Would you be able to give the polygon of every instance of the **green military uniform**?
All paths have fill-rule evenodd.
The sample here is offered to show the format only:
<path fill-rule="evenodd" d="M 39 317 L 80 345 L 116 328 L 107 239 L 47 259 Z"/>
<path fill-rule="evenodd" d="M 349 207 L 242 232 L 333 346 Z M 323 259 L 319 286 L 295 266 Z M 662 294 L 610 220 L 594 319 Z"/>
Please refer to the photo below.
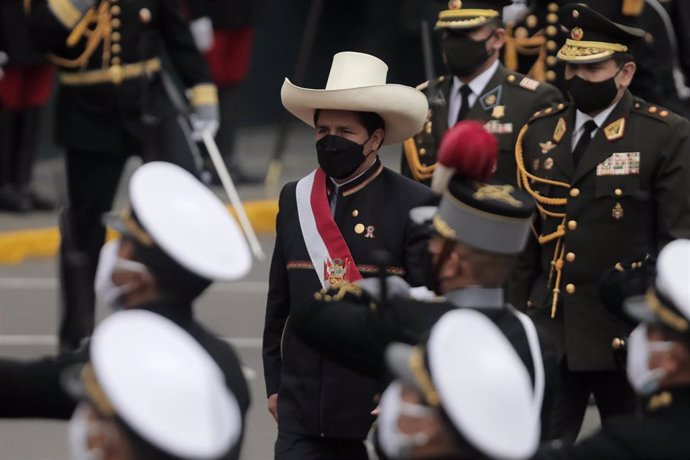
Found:
<path fill-rule="evenodd" d="M 644 259 L 647 254 L 655 255 L 670 240 L 690 234 L 690 122 L 672 112 L 635 97 L 626 90 L 606 118 L 599 125 L 576 166 L 573 153 L 576 106 L 562 104 L 537 112 L 517 137 L 516 154 L 521 186 L 531 193 L 541 211 L 534 223 L 534 235 L 522 257 L 512 283 L 511 301 L 518 307 L 528 307 L 537 323 L 553 332 L 565 357 L 563 362 L 564 380 L 575 380 L 586 373 L 595 374 L 585 385 L 587 398 L 597 376 L 608 375 L 607 379 L 615 379 L 617 374 L 611 345 L 615 339 L 629 332 L 630 326 L 610 317 L 597 293 L 600 276 L 620 262 Z M 627 46 L 619 43 L 599 42 L 594 27 L 615 29 L 620 38 L 623 29 L 584 6 L 572 5 L 563 8 L 571 17 L 572 36 L 561 50 L 559 57 L 573 63 L 586 61 L 588 52 L 596 62 L 609 59 L 615 51 L 626 52 Z M 609 395 L 619 402 L 624 397 L 612 390 Z M 620 384 L 626 387 L 624 377 L 620 374 Z"/>
<path fill-rule="evenodd" d="M 555 87 L 529 78 L 519 73 L 510 71 L 499 63 L 498 68 L 480 93 L 464 118 L 468 120 L 475 120 L 485 124 L 486 128 L 497 137 L 499 144 L 499 154 L 497 170 L 493 177 L 498 180 L 512 184 L 516 184 L 516 170 L 514 160 L 514 149 L 517 133 L 535 111 L 547 107 L 563 98 Z M 436 94 L 431 94 L 428 81 L 417 87 L 426 93 L 430 100 L 430 110 L 422 131 L 404 142 L 401 172 L 405 175 L 428 185 L 437 160 L 437 152 L 443 135 L 448 129 L 448 105 L 453 97 L 450 93 L 453 86 L 453 74 L 437 78 L 437 90 L 441 93 L 443 104 L 432 104 Z M 445 29 L 455 33 L 481 27 L 497 17 L 504 1 L 486 1 L 462 2 L 462 6 L 449 1 L 449 9 L 441 11 L 436 25 L 437 29 Z"/>

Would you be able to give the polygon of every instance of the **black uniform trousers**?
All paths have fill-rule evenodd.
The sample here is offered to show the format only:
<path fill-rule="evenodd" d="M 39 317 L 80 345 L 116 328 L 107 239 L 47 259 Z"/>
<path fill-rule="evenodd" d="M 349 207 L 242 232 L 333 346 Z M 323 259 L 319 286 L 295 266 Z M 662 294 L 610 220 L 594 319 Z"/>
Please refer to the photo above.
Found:
<path fill-rule="evenodd" d="M 363 441 L 355 439 L 339 439 L 312 437 L 287 432 L 283 431 L 279 431 L 275 446 L 275 460 L 321 460 L 325 459 L 334 460 L 366 460 L 369 458 Z"/>
<path fill-rule="evenodd" d="M 150 125 L 139 121 L 127 123 L 125 140 L 123 150 L 117 153 L 68 149 L 66 153 L 66 169 L 68 204 L 61 219 L 60 273 L 62 290 L 61 297 L 62 308 L 59 335 L 61 348 L 76 349 L 84 338 L 89 336 L 94 326 L 95 297 L 93 287 L 100 249 L 104 241 L 106 229 L 102 223 L 103 214 L 110 211 L 124 167 L 130 156 L 139 155 L 145 162 L 159 160 L 174 163 L 198 176 L 198 153 L 195 145 L 189 139 L 189 127 L 182 118 L 174 115 L 165 117 Z"/>
<path fill-rule="evenodd" d="M 635 396 L 624 372 L 615 370 L 609 371 L 571 371 L 567 369 L 565 357 L 560 365 L 560 386 L 555 398 L 551 420 L 550 437 L 568 443 L 574 443 L 580 431 L 590 396 L 593 395 L 603 423 L 615 416 L 634 414 L 635 409 Z"/>

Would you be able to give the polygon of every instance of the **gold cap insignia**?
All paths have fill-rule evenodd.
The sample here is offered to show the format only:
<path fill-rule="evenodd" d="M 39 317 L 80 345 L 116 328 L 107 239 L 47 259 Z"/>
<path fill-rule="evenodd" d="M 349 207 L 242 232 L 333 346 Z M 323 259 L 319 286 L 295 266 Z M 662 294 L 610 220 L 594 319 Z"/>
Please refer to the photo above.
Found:
<path fill-rule="evenodd" d="M 574 40 L 578 41 L 582 39 L 584 35 L 584 32 L 582 28 L 578 27 L 574 27 L 571 31 L 571 38 Z"/>
<path fill-rule="evenodd" d="M 451 9 L 461 9 L 462 7 L 462 1 L 460 0 L 450 0 L 448 3 L 448 8 Z"/>
<path fill-rule="evenodd" d="M 625 128 L 625 118 L 621 118 L 611 123 L 604 128 L 604 133 L 607 140 L 610 141 L 616 140 L 621 138 L 624 136 Z"/>
<path fill-rule="evenodd" d="M 505 115 L 505 106 L 501 105 L 498 105 L 493 107 L 491 116 L 493 117 L 491 118 L 499 119 L 504 117 Z"/>
<path fill-rule="evenodd" d="M 515 190 L 513 186 L 509 185 L 493 185 L 483 184 L 473 193 L 473 197 L 478 200 L 493 200 L 500 201 L 514 207 L 522 207 L 522 203 L 510 194 Z"/>
<path fill-rule="evenodd" d="M 553 135 L 553 139 L 556 143 L 560 142 L 564 135 L 567 129 L 566 120 L 562 117 L 560 117 L 555 128 Z"/>
<path fill-rule="evenodd" d="M 550 139 L 549 141 L 541 143 L 539 143 L 541 150 L 542 154 L 546 154 L 556 146 Z"/>
<path fill-rule="evenodd" d="M 554 162 L 553 158 L 547 158 L 544 162 L 544 169 L 548 170 L 552 169 Z"/>

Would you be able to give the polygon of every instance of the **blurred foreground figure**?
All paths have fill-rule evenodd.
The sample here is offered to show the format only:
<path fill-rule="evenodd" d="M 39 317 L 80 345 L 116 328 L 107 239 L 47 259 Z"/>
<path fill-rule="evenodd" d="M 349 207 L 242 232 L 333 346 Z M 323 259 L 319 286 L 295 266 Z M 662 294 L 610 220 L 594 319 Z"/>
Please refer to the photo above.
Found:
<path fill-rule="evenodd" d="M 113 314 L 98 326 L 90 343 L 89 362 L 64 379 L 65 386 L 80 402 L 70 422 L 69 433 L 72 460 L 140 460 L 221 459 L 239 439 L 242 427 L 242 421 L 237 401 L 224 384 L 223 374 L 218 366 L 199 343 L 172 322 L 155 313 L 144 311 L 127 311 Z"/>

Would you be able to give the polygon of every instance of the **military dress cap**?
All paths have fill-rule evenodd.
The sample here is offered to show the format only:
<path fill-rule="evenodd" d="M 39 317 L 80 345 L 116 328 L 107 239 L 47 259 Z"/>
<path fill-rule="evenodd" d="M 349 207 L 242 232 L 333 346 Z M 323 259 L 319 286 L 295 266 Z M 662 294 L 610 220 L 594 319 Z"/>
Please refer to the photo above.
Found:
<path fill-rule="evenodd" d="M 317 109 L 339 110 L 376 113 L 383 119 L 385 126 L 385 136 L 383 144 L 387 145 L 399 143 L 412 136 L 421 130 L 428 111 L 428 102 L 426 97 L 421 91 L 405 85 L 386 83 L 388 67 L 383 61 L 372 55 L 348 51 L 338 53 L 334 55 L 325 89 L 314 89 L 299 87 L 286 78 L 281 89 L 281 99 L 284 106 L 288 111 L 310 126 L 314 127 L 314 114 Z"/>
<path fill-rule="evenodd" d="M 221 201 L 205 186 L 186 170 L 167 162 L 149 162 L 136 169 L 129 183 L 129 198 L 131 207 L 120 213 L 106 215 L 106 223 L 118 231 L 134 238 L 143 246 L 160 249 L 160 258 L 168 257 L 189 272 L 208 280 L 234 280 L 242 277 L 250 270 L 252 260 L 247 243 L 238 226 Z"/>
<path fill-rule="evenodd" d="M 65 379 L 66 388 L 72 395 L 88 402 L 103 417 L 114 418 L 128 427 L 147 444 L 176 458 L 211 459 L 222 457 L 239 440 L 242 424 L 239 406 L 235 397 L 226 387 L 224 375 L 218 365 L 194 338 L 174 323 L 160 315 L 144 310 L 127 310 L 112 314 L 97 326 L 91 340 L 89 362 Z"/>
<path fill-rule="evenodd" d="M 625 53 L 629 52 L 631 42 L 644 36 L 643 30 L 613 22 L 603 15 L 583 4 L 577 3 L 570 3 L 562 7 L 559 12 L 562 25 L 569 30 L 569 37 L 556 55 L 560 60 L 571 63 L 590 63 L 599 62 L 611 58 L 616 52 Z"/>
<path fill-rule="evenodd" d="M 393 374 L 410 384 L 423 396 L 426 403 L 441 410 L 447 417 L 456 433 L 487 458 L 518 459 L 529 458 L 537 448 L 540 434 L 539 412 L 533 402 L 533 390 L 529 374 L 513 347 L 495 324 L 484 315 L 471 309 L 459 309 L 445 314 L 434 326 L 426 343 L 415 347 L 399 343 L 393 343 L 386 349 L 386 361 Z"/>
<path fill-rule="evenodd" d="M 649 288 L 644 296 L 632 297 L 625 302 L 625 310 L 633 318 L 645 323 L 654 324 L 661 324 L 681 333 L 690 334 L 690 240 L 684 239 L 678 239 L 669 243 L 660 251 L 656 264 L 656 277 L 653 286 Z"/>
<path fill-rule="evenodd" d="M 534 202 L 528 194 L 510 185 L 495 181 L 482 182 L 469 180 L 456 174 L 449 182 L 447 189 L 442 197 L 433 221 L 435 231 L 445 238 L 455 240 L 481 250 L 502 254 L 516 254 L 522 251 L 529 235 L 532 216 L 535 210 Z"/>
<path fill-rule="evenodd" d="M 467 29 L 479 27 L 487 23 L 496 18 L 501 19 L 503 8 L 511 3 L 511 0 L 449 0 L 447 9 L 439 12 L 436 28 L 453 29 Z"/>

